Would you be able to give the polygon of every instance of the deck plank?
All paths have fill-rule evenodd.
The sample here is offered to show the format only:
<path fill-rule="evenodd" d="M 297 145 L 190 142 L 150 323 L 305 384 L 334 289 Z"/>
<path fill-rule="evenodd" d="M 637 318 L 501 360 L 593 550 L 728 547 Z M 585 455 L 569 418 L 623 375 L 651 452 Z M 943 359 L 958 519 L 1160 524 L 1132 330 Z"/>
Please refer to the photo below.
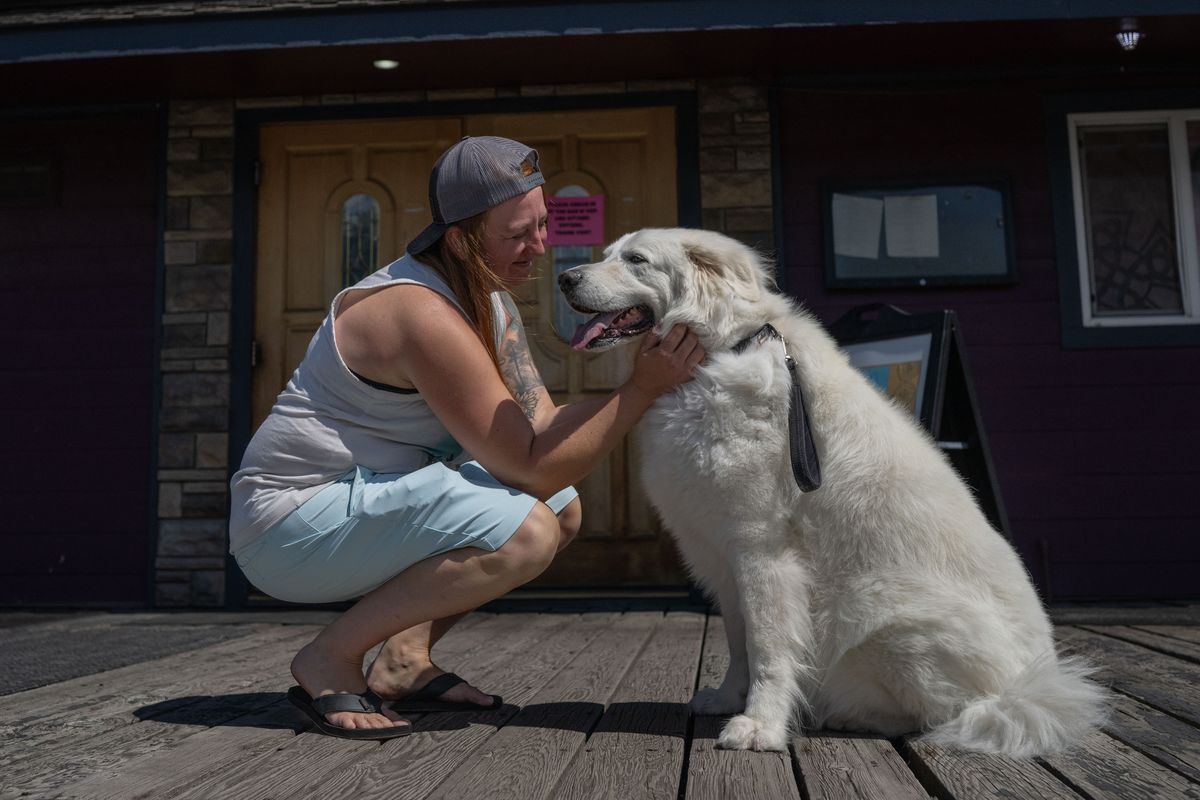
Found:
<path fill-rule="evenodd" d="M 1195 781 L 1200 782 L 1200 729 L 1122 695 L 1115 695 L 1112 716 L 1104 729 L 1119 740 Z"/>
<path fill-rule="evenodd" d="M 927 800 L 928 794 L 887 739 L 863 734 L 847 734 L 819 731 L 793 738 L 795 757 L 809 800 Z"/>
<path fill-rule="evenodd" d="M 1200 797 L 1200 786 L 1175 772 L 1156 763 L 1141 753 L 1103 733 L 1098 732 L 1088 737 L 1079 747 L 1067 753 L 1045 757 L 1045 763 L 1093 800 L 1195 800 Z"/>
<path fill-rule="evenodd" d="M 281 694 L 293 682 L 285 667 L 296 648 L 291 647 L 275 677 L 275 702 L 257 712 L 200 732 L 182 741 L 178 747 L 150 754 L 123 765 L 119 769 L 102 772 L 68 788 L 70 797 L 108 799 L 174 796 L 187 789 L 201 789 L 225 781 L 249 780 L 264 777 L 253 772 L 257 764 L 270 761 L 280 749 L 290 754 L 310 725 Z M 331 756 L 322 752 L 323 761 L 315 758 L 309 768 L 324 771 L 343 764 L 335 747 Z M 321 740 L 348 745 L 350 750 L 361 744 L 379 744 L 337 740 L 314 734 L 295 753 L 303 752 Z M 511 624 L 516 626 L 529 620 L 515 614 Z M 220 790 L 210 796 L 224 796 Z"/>
<path fill-rule="evenodd" d="M 149 670 L 162 672 L 162 679 L 158 685 L 170 684 L 170 673 L 195 661 L 195 651 L 186 651 L 62 681 L 52 685 L 32 688 L 0 697 L 0 714 L 11 720 L 23 713 L 43 711 L 47 701 L 58 707 L 73 701 L 88 700 L 107 684 L 137 677 Z M 273 625 L 249 625 L 243 635 L 216 643 L 202 649 L 208 652 L 223 654 L 252 650 L 257 642 L 285 635 L 285 626 Z"/>
<path fill-rule="evenodd" d="M 1098 679 L 1115 689 L 1108 725 L 1069 752 L 1031 761 L 949 751 L 909 737 L 895 744 L 876 737 L 819 732 L 793 740 L 793 756 L 714 749 L 723 718 L 689 718 L 685 704 L 695 686 L 717 686 L 728 662 L 721 617 L 682 610 L 644 614 L 652 626 L 616 609 L 566 614 L 492 611 L 470 615 L 439 644 L 434 659 L 509 702 L 501 711 L 415 716 L 416 735 L 380 744 L 320 737 L 283 697 L 290 657 L 320 626 L 238 621 L 239 636 L 210 646 L 0 697 L 0 800 L 136 800 L 143 798 L 258 800 L 269 797 L 438 798 L 644 798 L 864 798 L 964 800 L 1200 798 L 1200 628 L 1176 625 L 1082 623 L 1058 629 L 1060 642 L 1098 665 Z M 44 622 L 70 636 L 71 624 L 114 624 L 113 618 L 90 617 Z"/>
<path fill-rule="evenodd" d="M 696 682 L 705 617 L 701 612 L 681 611 L 668 612 L 613 693 L 610 704 L 586 744 L 567 769 L 553 793 L 557 799 L 659 798 L 674 800 L 678 796 L 689 718 L 687 706 Z"/>
<path fill-rule="evenodd" d="M 1042 800 L 1079 800 L 1079 795 L 1052 773 L 1034 761 L 987 754 L 955 751 L 925 743 L 917 737 L 906 737 L 901 748 L 914 772 L 934 796 L 959 800 L 1028 800 L 1033 797 Z"/>
<path fill-rule="evenodd" d="M 1069 650 L 1085 656 L 1099 669 L 1095 678 L 1102 683 L 1110 683 L 1115 689 L 1194 724 L 1200 724 L 1200 666 L 1144 647 L 1090 631 L 1065 626 L 1056 629 L 1056 636 Z"/>
<path fill-rule="evenodd" d="M 757 753 L 716 749 L 715 744 L 727 717 L 699 716 L 694 719 L 692 740 L 686 782 L 686 800 L 719 800 L 734 797 L 773 798 L 781 800 L 800 800 L 801 795 L 794 776 L 792 761 L 788 753 L 766 752 Z M 729 656 L 723 618 L 714 614 L 708 617 L 697 688 L 715 688 L 720 685 L 729 662 Z"/>
<path fill-rule="evenodd" d="M 662 612 L 632 612 L 625 615 L 597 638 L 530 700 L 528 704 L 477 752 L 475 759 L 465 764 L 429 795 L 430 800 L 457 800 L 471 795 L 476 787 L 487 785 L 488 800 L 535 800 L 548 796 L 558 779 L 601 716 L 610 697 L 649 637 L 663 620 Z"/>
<path fill-rule="evenodd" d="M 1123 640 L 1190 661 L 1200 663 L 1200 644 L 1186 641 L 1130 626 L 1107 626 L 1079 625 L 1082 629 Z"/>
<path fill-rule="evenodd" d="M 223 678 L 257 663 L 261 648 L 284 638 L 298 636 L 296 627 L 273 626 L 268 629 L 206 647 L 86 676 L 0 698 L 0 713 L 7 723 L 0 731 L 0 767 L 7 767 L 31 757 L 40 757 L 55 749 L 69 747 L 82 737 L 93 736 L 137 722 L 140 714 L 148 709 L 161 713 L 193 702 L 216 691 L 229 691 L 236 687 Z"/>
<path fill-rule="evenodd" d="M 34 763 L 22 764 L 23 769 L 6 777 L 5 781 L 19 791 L 9 792 L 0 789 L 0 800 L 9 800 L 14 797 L 56 796 L 71 786 L 102 772 L 120 772 L 124 764 L 158 751 L 178 746 L 184 739 L 215 726 L 223 725 L 255 713 L 264 711 L 278 702 L 280 695 L 277 691 L 245 692 L 233 698 L 216 697 L 185 708 L 168 720 L 151 719 L 110 731 L 98 737 L 84 737 L 70 750 L 57 752 Z"/>
<path fill-rule="evenodd" d="M 1138 629 L 1161 635 L 1194 643 L 1200 643 L 1200 626 L 1164 625 L 1135 625 Z"/>
<path fill-rule="evenodd" d="M 424 798 L 471 759 L 523 705 L 619 617 L 615 612 L 589 615 L 561 614 L 537 615 L 516 632 L 498 636 L 495 648 L 489 648 L 490 666 L 477 672 L 481 681 L 505 697 L 506 704 L 502 711 L 430 714 L 416 720 L 415 735 L 383 743 L 382 747 L 337 773 L 328 773 L 303 785 L 293 784 L 293 796 L 353 797 L 357 800 L 408 798 Z"/>
<path fill-rule="evenodd" d="M 61 614 L 54 613 L 30 612 L 26 615 L 16 612 L 5 612 L 4 624 L 0 626 L 0 647 L 6 646 L 21 633 L 36 632 L 62 633 L 67 635 L 95 627 L 108 627 L 129 624 L 149 624 L 171 622 L 172 618 L 167 614 L 159 612 L 142 612 L 65 612 Z"/>
<path fill-rule="evenodd" d="M 59 800 L 137 800 L 170 796 L 163 788 L 185 784 L 191 780 L 199 780 L 226 767 L 229 762 L 253 759 L 256 754 L 278 747 L 307 728 L 307 723 L 298 718 L 287 702 L 277 699 L 266 706 L 215 727 L 205 729 L 185 738 L 168 750 L 160 750 L 94 772 L 81 780 L 62 787 L 51 795 Z"/>
<path fill-rule="evenodd" d="M 188 736 L 268 708 L 281 700 L 280 688 L 287 685 L 288 666 L 294 653 L 320 629 L 315 626 L 288 626 L 293 634 L 260 647 L 258 658 L 241 671 L 233 670 L 229 664 L 218 670 L 220 683 L 208 686 L 212 695 L 189 705 L 165 704 L 162 711 L 138 710 L 139 722 L 110 730 L 98 735 L 70 738 L 68 748 L 38 749 L 39 756 L 5 769 L 6 782 L 25 791 L 49 792 L 80 781 L 101 770 L 119 770 L 123 763 L 175 745 Z M 437 656 L 453 655 L 480 643 L 480 637 L 473 634 L 476 626 L 491 615 L 474 614 L 466 618 L 447 634 L 434 650 Z M 207 651 L 193 653 L 197 659 L 210 659 Z"/>
<path fill-rule="evenodd" d="M 126 762 L 175 745 L 187 737 L 211 727 L 264 708 L 279 699 L 279 675 L 286 675 L 288 663 L 296 650 L 312 633 L 293 630 L 293 636 L 259 645 L 254 662 L 241 665 L 240 669 L 219 669 L 205 689 L 209 694 L 175 699 L 137 710 L 132 715 L 138 719 L 126 724 L 80 735 L 71 732 L 78 726 L 68 723 L 62 741 L 38 748 L 35 756 L 16 763 L 5 769 L 6 782 L 30 792 L 50 792 L 80 781 L 100 771 L 119 771 Z"/>
<path fill-rule="evenodd" d="M 292 681 L 286 670 L 295 651 L 312 636 L 312 629 L 291 630 L 291 636 L 260 645 L 255 661 L 220 670 L 211 661 L 208 668 L 222 677 L 211 684 L 211 695 L 191 705 L 164 704 L 165 710 L 151 718 L 95 736 L 95 748 L 81 742 L 78 754 L 56 753 L 64 767 L 62 776 L 44 775 L 29 784 L 53 791 L 52 796 L 87 798 L 129 798 L 156 795 L 156 787 L 200 770 L 219 769 L 219 756 L 244 758 L 260 749 L 273 748 L 281 737 L 290 738 L 307 726 L 282 703 L 283 691 Z M 221 746 L 215 749 L 210 744 L 219 737 Z"/>

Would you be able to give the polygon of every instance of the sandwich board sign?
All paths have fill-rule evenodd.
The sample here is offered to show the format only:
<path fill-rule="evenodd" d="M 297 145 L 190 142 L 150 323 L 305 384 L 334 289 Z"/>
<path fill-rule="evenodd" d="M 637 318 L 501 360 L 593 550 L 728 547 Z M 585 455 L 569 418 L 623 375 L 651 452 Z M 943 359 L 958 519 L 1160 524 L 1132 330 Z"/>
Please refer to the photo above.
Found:
<path fill-rule="evenodd" d="M 853 308 L 831 325 L 829 330 L 856 367 L 878 388 L 911 413 L 929 433 L 973 491 L 992 526 L 1011 539 L 1007 519 L 971 381 L 955 312 L 946 310 L 914 315 L 888 304 L 871 304 Z"/>

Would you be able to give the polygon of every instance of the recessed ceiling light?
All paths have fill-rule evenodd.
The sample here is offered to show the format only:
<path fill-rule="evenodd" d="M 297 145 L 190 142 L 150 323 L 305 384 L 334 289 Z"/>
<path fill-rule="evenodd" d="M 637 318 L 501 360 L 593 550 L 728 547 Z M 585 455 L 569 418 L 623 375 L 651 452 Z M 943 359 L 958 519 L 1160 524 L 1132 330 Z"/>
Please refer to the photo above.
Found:
<path fill-rule="evenodd" d="M 378 59 L 373 62 L 373 65 L 377 68 L 383 70 L 389 70 L 397 68 L 399 65 L 397 61 L 388 59 Z"/>

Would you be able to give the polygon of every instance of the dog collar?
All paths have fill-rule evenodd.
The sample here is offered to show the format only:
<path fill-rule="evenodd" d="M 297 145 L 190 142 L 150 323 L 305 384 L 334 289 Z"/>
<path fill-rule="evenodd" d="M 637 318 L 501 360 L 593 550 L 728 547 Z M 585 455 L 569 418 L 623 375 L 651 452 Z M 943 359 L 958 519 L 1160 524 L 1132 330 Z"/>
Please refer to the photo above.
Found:
<path fill-rule="evenodd" d="M 771 340 L 780 340 L 784 345 L 785 363 L 794 376 L 795 362 L 788 352 L 786 342 L 776 328 L 769 323 L 764 323 L 764 325 L 734 345 L 731 351 L 735 354 L 740 354 L 753 343 L 760 343 Z"/>
<path fill-rule="evenodd" d="M 777 339 L 782 341 L 783 337 L 770 323 L 765 323 L 764 325 L 751 334 L 734 345 L 731 351 L 735 354 L 740 354 L 753 343 L 759 343 L 773 339 Z"/>

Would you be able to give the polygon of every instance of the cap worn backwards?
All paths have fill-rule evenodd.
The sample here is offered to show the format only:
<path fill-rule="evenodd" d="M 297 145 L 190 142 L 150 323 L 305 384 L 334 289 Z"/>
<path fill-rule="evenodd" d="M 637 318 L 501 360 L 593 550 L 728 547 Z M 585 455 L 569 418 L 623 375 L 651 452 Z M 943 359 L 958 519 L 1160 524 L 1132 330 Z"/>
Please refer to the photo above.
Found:
<path fill-rule="evenodd" d="M 514 140 L 493 136 L 467 137 L 448 149 L 436 162 L 430 175 L 429 192 L 433 222 L 407 245 L 407 252 L 412 255 L 419 254 L 437 242 L 451 224 L 476 215 L 545 183 L 539 167 L 537 151 Z"/>

